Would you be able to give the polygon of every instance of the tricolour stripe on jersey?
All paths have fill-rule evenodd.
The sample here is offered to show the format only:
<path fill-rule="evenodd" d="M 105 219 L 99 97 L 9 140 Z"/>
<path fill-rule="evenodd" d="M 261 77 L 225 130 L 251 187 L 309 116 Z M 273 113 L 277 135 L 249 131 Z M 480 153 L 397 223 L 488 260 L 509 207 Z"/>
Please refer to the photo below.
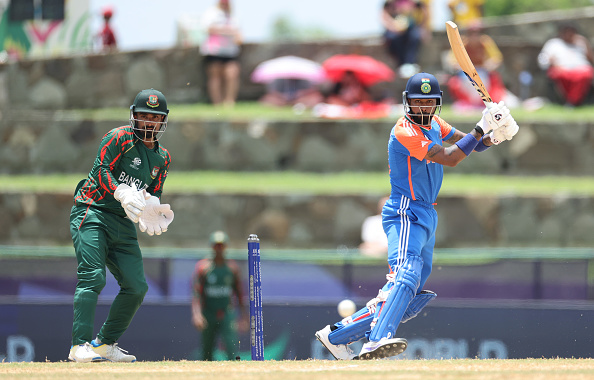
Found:
<path fill-rule="evenodd" d="M 400 267 L 401 264 L 405 261 L 407 252 L 409 239 L 410 229 L 410 222 L 409 218 L 406 213 L 410 203 L 410 199 L 401 195 L 400 206 L 397 212 L 401 216 L 400 221 L 401 225 L 399 237 L 398 256 L 396 262 L 396 267 Z"/>
<path fill-rule="evenodd" d="M 417 200 L 416 199 L 414 192 L 412 177 L 411 158 L 410 154 L 409 156 L 407 156 L 408 176 L 409 185 L 410 189 L 411 197 L 413 200 Z"/>

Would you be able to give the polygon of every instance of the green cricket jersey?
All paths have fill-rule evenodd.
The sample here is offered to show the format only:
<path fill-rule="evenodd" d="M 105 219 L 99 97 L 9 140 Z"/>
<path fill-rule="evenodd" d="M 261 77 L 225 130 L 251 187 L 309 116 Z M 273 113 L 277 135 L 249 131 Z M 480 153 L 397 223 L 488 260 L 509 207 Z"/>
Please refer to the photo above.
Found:
<path fill-rule="evenodd" d="M 193 284 L 194 286 L 194 296 L 200 299 L 203 312 L 207 317 L 210 314 L 218 314 L 232 309 L 232 304 L 231 300 L 233 293 L 237 294 L 238 299 L 241 305 L 241 287 L 239 283 L 239 269 L 235 261 L 231 260 L 225 260 L 225 264 L 219 266 L 215 265 L 212 259 L 203 259 L 198 262 L 195 269 Z"/>
<path fill-rule="evenodd" d="M 101 141 L 93 167 L 88 177 L 75 194 L 74 201 L 76 205 L 86 204 L 106 210 L 124 217 L 127 216 L 119 201 L 115 200 L 114 193 L 119 184 L 124 183 L 130 186 L 135 185 L 139 190 L 144 189 L 152 195 L 160 198 L 169 167 L 171 158 L 168 151 L 156 142 L 153 149 L 147 148 L 141 140 L 136 137 L 130 126 L 122 126 L 112 130 L 105 135 Z"/>

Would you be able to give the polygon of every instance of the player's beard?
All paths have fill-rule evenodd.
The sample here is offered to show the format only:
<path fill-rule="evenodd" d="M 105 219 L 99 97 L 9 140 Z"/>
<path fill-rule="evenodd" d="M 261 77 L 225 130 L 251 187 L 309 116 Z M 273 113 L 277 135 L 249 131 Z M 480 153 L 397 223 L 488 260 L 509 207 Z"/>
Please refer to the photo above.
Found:
<path fill-rule="evenodd" d="M 432 119 L 435 114 L 435 108 L 432 112 L 428 113 L 423 113 L 421 110 L 420 113 L 415 114 L 411 112 L 409 114 L 410 119 L 417 124 L 424 126 L 429 126 L 431 123 Z"/>

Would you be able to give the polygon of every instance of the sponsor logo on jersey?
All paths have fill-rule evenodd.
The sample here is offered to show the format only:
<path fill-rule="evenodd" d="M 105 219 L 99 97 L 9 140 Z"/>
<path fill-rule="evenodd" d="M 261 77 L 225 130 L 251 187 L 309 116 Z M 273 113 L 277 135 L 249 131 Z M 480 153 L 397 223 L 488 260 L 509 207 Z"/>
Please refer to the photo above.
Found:
<path fill-rule="evenodd" d="M 143 163 L 139 157 L 135 157 L 130 165 L 130 167 L 136 170 L 138 170 L 140 165 Z"/>
<path fill-rule="evenodd" d="M 428 144 L 429 144 L 429 141 L 421 141 L 421 143 L 422 147 L 423 147 Z"/>
<path fill-rule="evenodd" d="M 121 172 L 118 178 L 118 182 L 121 183 L 119 184 L 124 183 L 130 186 L 134 184 L 138 190 L 140 190 L 148 188 L 148 184 L 145 184 L 140 180 L 129 175 L 125 172 Z"/>
<path fill-rule="evenodd" d="M 159 171 L 159 168 L 160 167 L 157 166 L 153 167 L 153 168 L 151 172 L 151 177 L 154 179 L 157 175 Z"/>
<path fill-rule="evenodd" d="M 158 96 L 156 95 L 149 95 L 148 98 L 147 103 L 146 103 L 149 107 L 154 108 L 158 107 L 159 105 Z"/>

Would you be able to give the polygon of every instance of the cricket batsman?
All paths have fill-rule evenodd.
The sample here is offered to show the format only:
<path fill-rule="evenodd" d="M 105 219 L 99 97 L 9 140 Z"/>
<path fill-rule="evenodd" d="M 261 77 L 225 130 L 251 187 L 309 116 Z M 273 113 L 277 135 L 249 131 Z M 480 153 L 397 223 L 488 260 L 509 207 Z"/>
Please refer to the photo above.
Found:
<path fill-rule="evenodd" d="M 78 184 L 70 217 L 70 229 L 77 260 L 77 282 L 73 305 L 74 312 L 72 332 L 72 345 L 68 358 L 76 362 L 110 361 L 115 362 L 134 362 L 137 358 L 119 347 L 116 342 L 126 330 L 148 291 L 135 224 L 138 223 L 140 230 L 150 235 L 159 235 L 167 230 L 175 215 L 169 205 L 159 203 L 171 159 L 169 152 L 157 142 L 166 129 L 168 114 L 167 102 L 162 92 L 152 89 L 139 92 L 130 108 L 130 125 L 119 127 L 111 130 L 103 137 L 93 166 L 87 178 Z M 110 308 L 109 315 L 95 338 L 92 337 L 97 302 L 99 294 L 106 284 L 106 266 L 121 287 Z"/>
<path fill-rule="evenodd" d="M 481 119 L 470 133 L 464 133 L 456 129 L 439 117 L 442 104 L 442 92 L 436 77 L 428 73 L 419 73 L 410 78 L 403 93 L 404 116 L 399 119 L 391 131 L 388 146 L 389 174 L 391 189 L 390 197 L 382 209 L 382 226 L 388 238 L 388 256 L 389 272 L 386 276 L 387 282 L 379 292 L 377 297 L 369 301 L 366 306 L 351 316 L 317 331 L 315 336 L 338 360 L 365 359 L 379 359 L 394 356 L 404 351 L 407 346 L 407 340 L 396 336 L 398 325 L 415 317 L 437 294 L 423 288 L 432 270 L 432 261 L 438 217 L 434 207 L 443 179 L 443 165 L 454 167 L 474 151 L 480 152 L 511 138 L 520 130 L 504 103 L 489 103 L 483 111 Z M 357 356 L 347 345 L 364 338 L 368 339 Z M 444 147 L 443 142 L 451 145 Z"/>

